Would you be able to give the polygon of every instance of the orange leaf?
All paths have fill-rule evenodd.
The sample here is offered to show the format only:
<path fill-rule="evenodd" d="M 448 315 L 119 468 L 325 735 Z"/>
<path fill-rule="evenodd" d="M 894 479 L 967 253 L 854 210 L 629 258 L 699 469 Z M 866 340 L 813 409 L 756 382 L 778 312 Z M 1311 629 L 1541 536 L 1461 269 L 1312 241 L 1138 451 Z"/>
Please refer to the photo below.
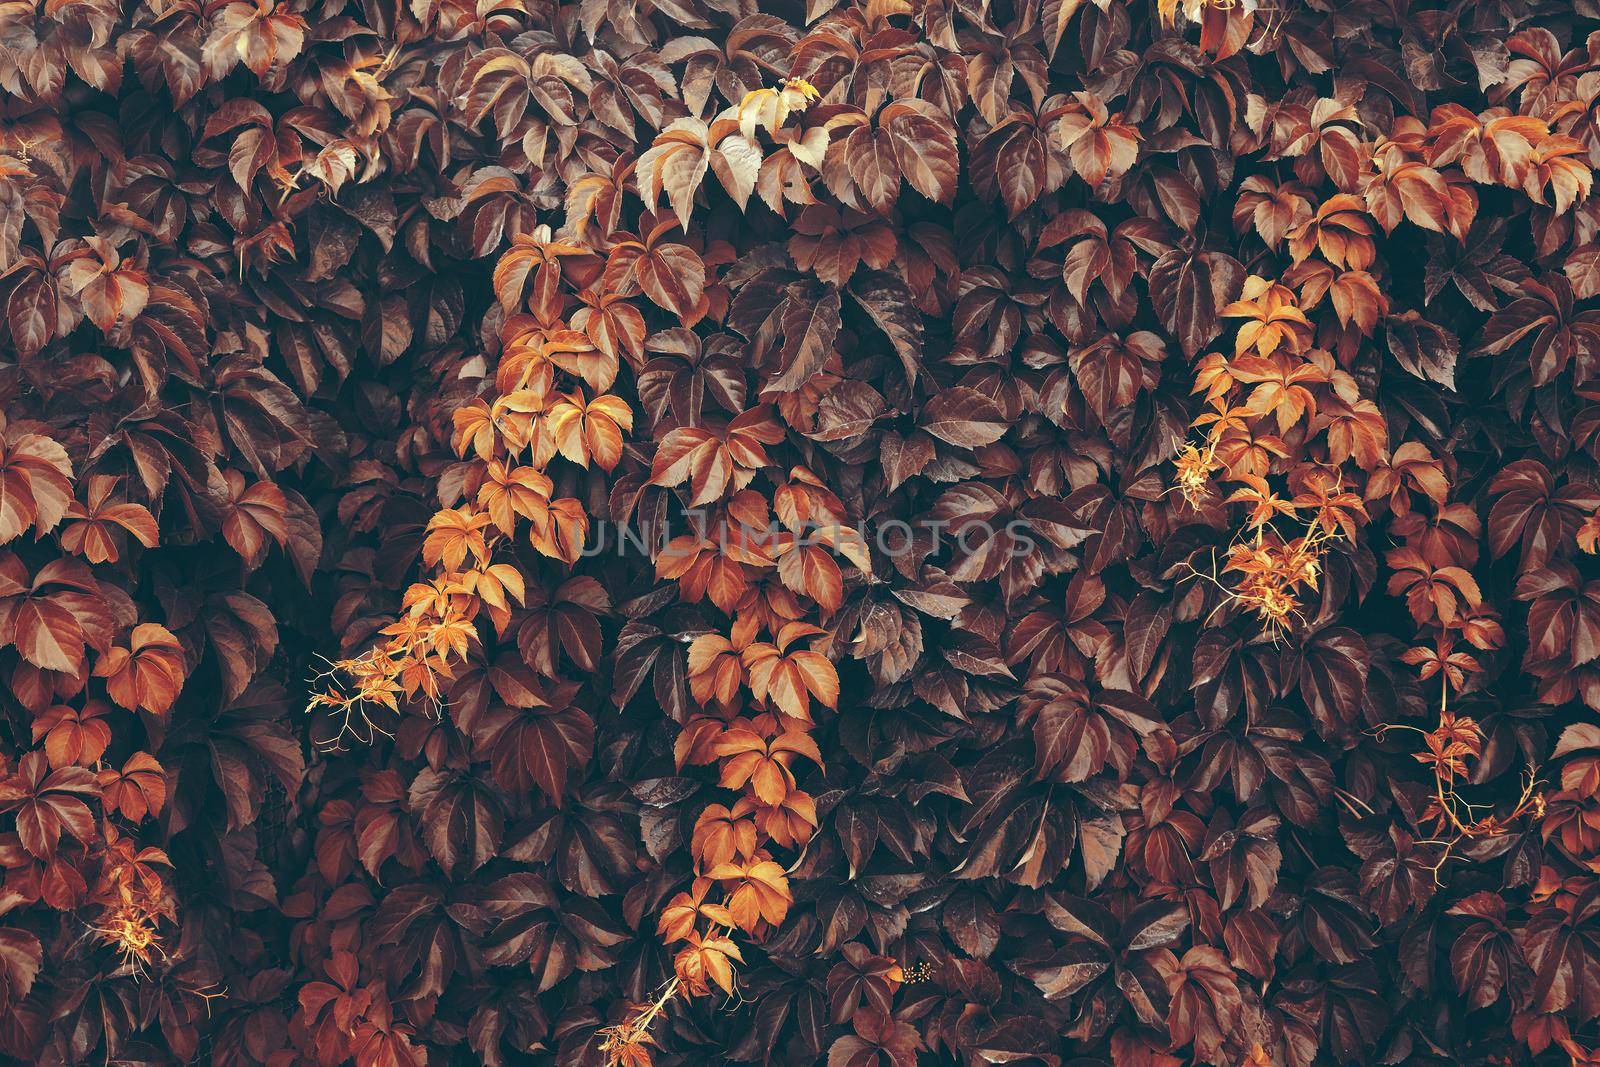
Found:
<path fill-rule="evenodd" d="M 135 752 L 119 771 L 107 768 L 99 772 L 98 777 L 103 803 L 108 811 L 119 811 L 127 818 L 135 822 L 141 821 L 148 815 L 158 815 L 166 799 L 166 782 L 163 769 L 153 757 L 144 752 Z"/>
<path fill-rule="evenodd" d="M 116 703 L 131 710 L 142 708 L 161 715 L 170 710 L 184 684 L 186 671 L 182 646 L 172 633 L 159 624 L 145 623 L 134 627 L 128 648 L 114 647 L 96 663 L 93 675 L 106 679 L 107 692 Z"/>

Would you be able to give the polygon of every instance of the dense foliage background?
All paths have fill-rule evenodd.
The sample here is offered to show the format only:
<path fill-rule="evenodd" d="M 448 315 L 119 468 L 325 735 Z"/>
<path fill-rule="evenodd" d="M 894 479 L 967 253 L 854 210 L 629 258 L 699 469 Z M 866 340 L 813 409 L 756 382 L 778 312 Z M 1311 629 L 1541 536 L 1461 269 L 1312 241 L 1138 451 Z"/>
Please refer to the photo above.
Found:
<path fill-rule="evenodd" d="M 1149 0 L 614 0 L 156 0 L 3 0 L 0 37 L 0 1053 L 19 1063 L 422 1064 L 1219 1064 L 1600 1062 L 1600 301 L 1600 8 L 1577 3 Z"/>

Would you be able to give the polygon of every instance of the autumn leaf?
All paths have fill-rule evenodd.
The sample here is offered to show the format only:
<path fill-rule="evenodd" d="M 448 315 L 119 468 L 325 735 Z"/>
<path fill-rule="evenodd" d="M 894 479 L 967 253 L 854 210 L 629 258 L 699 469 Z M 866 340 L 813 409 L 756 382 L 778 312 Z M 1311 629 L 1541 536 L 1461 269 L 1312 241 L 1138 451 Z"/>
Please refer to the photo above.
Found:
<path fill-rule="evenodd" d="M 155 547 L 160 537 L 156 520 L 144 505 L 126 502 L 110 502 L 121 480 L 110 476 L 97 475 L 90 478 L 85 501 L 81 503 L 75 499 L 69 504 L 65 516 L 66 522 L 59 534 L 60 543 L 65 550 L 84 557 L 91 563 L 115 563 L 121 556 L 121 533 L 130 534 L 147 549 Z"/>
<path fill-rule="evenodd" d="M 796 720 L 811 722 L 810 702 L 813 698 L 826 707 L 836 708 L 839 697 L 839 678 L 834 666 L 823 654 L 807 649 L 788 650 L 794 642 L 823 633 L 819 628 L 802 622 L 790 622 L 780 629 L 773 643 L 760 642 L 749 645 L 740 652 L 742 663 L 749 676 L 749 688 L 758 700 L 769 701 L 785 714 Z"/>
<path fill-rule="evenodd" d="M 992 400 L 968 388 L 958 386 L 943 390 L 924 406 L 921 417 L 921 427 L 936 438 L 958 447 L 973 448 L 994 443 L 1004 436 L 1010 425 Z"/>
<path fill-rule="evenodd" d="M 550 431 L 561 455 L 586 468 L 591 457 L 597 466 L 606 471 L 614 470 L 621 459 L 623 433 L 632 430 L 633 412 L 619 397 L 604 395 L 586 401 L 580 391 L 560 398 L 550 408 L 548 416 Z"/>
<path fill-rule="evenodd" d="M 704 262 L 694 250 L 680 243 L 666 241 L 661 238 L 677 224 L 670 221 L 658 225 L 644 241 L 627 241 L 616 244 L 607 259 L 606 276 L 608 287 L 621 292 L 640 291 L 657 305 L 690 324 L 703 314 L 706 278 Z"/>
<path fill-rule="evenodd" d="M 466 508 L 442 509 L 429 521 L 427 538 L 423 546 L 423 558 L 429 566 L 441 563 L 449 570 L 458 569 L 470 554 L 479 566 L 487 565 L 491 558 L 484 531 L 491 521 L 490 514 Z"/>
<path fill-rule="evenodd" d="M 164 627 L 153 623 L 141 623 L 133 629 L 128 647 L 116 646 L 96 663 L 93 675 L 106 679 L 106 691 L 116 703 L 125 708 L 147 710 L 163 716 L 171 709 L 184 685 L 187 672 L 183 649 L 177 638 Z"/>
<path fill-rule="evenodd" d="M 67 513 L 73 501 L 71 484 L 72 468 L 66 452 L 51 438 L 31 433 L 7 433 L 0 441 L 0 545 L 13 540 L 31 526 L 37 538 L 53 529 Z"/>
<path fill-rule="evenodd" d="M 804 756 L 820 766 L 821 757 L 814 741 L 804 732 L 790 731 L 768 740 L 750 727 L 735 725 L 727 730 L 715 743 L 714 750 L 718 758 L 724 760 L 720 784 L 725 788 L 738 789 L 748 783 L 755 797 L 763 804 L 779 805 L 795 787 L 792 765 L 796 756 Z"/>
<path fill-rule="evenodd" d="M 748 485 L 758 470 L 770 464 L 765 448 L 783 441 L 784 431 L 766 407 L 759 407 L 738 415 L 721 430 L 698 427 L 683 427 L 672 430 L 662 439 L 652 463 L 651 484 L 673 486 L 689 481 L 692 493 L 691 505 L 698 506 L 723 498 L 730 489 L 737 491 Z"/>
<path fill-rule="evenodd" d="M 0 811 L 15 812 L 16 828 L 22 847 L 34 857 L 47 860 L 53 856 L 63 832 L 87 845 L 97 839 L 94 818 L 85 798 L 97 798 L 99 790 L 94 774 L 85 768 L 70 766 L 49 770 L 44 752 L 34 751 L 23 756 L 14 773 L 0 781 Z"/>
<path fill-rule="evenodd" d="M 734 977 L 732 964 L 745 962 L 738 947 L 729 937 L 718 935 L 702 935 L 697 931 L 691 931 L 686 938 L 689 944 L 674 956 L 675 973 L 693 995 L 702 996 L 709 995 L 712 983 L 728 995 L 733 992 Z"/>
<path fill-rule="evenodd" d="M 662 941 L 669 944 L 691 938 L 703 922 L 731 928 L 738 924 L 726 906 L 705 900 L 714 883 L 708 876 L 694 879 L 691 891 L 678 893 L 662 909 L 657 922 L 658 933 Z"/>
<path fill-rule="evenodd" d="M 1092 93 L 1076 92 L 1074 104 L 1067 105 L 1055 123 L 1056 143 L 1066 151 L 1075 171 L 1091 188 L 1099 186 L 1108 176 L 1119 177 L 1130 169 L 1137 160 L 1140 136 L 1135 128 L 1120 121 L 1121 115 L 1111 116 L 1102 101 Z"/>
<path fill-rule="evenodd" d="M 753 815 L 756 806 L 747 798 L 742 798 L 731 808 L 717 804 L 708 805 L 697 817 L 691 840 L 691 852 L 703 870 L 742 859 L 748 860 L 755 855 L 757 844 L 757 827 Z"/>
<path fill-rule="evenodd" d="M 101 770 L 97 778 L 106 810 L 120 812 L 124 817 L 136 823 L 149 816 L 159 815 L 167 794 L 166 778 L 161 765 L 148 753 L 136 752 L 129 758 L 120 771 L 109 768 Z"/>
<path fill-rule="evenodd" d="M 45 752 L 52 770 L 72 765 L 93 766 L 108 748 L 112 737 L 110 725 L 103 718 L 110 709 L 103 701 L 90 701 L 81 709 L 66 705 L 54 705 L 32 720 L 32 733 L 35 744 L 43 739 Z"/>
<path fill-rule="evenodd" d="M 258 565 L 265 554 L 269 537 L 281 547 L 285 545 L 290 535 L 287 517 L 288 500 L 280 489 L 270 482 L 260 481 L 247 487 L 243 476 L 236 472 L 229 472 L 227 479 L 230 498 L 223 523 L 223 536 L 250 568 Z"/>
<path fill-rule="evenodd" d="M 775 926 L 782 923 L 793 900 L 783 868 L 769 859 L 757 858 L 746 864 L 727 862 L 712 867 L 705 872 L 705 878 L 721 882 L 727 894 L 727 914 L 739 928 L 749 932 L 757 932 L 763 923 Z"/>

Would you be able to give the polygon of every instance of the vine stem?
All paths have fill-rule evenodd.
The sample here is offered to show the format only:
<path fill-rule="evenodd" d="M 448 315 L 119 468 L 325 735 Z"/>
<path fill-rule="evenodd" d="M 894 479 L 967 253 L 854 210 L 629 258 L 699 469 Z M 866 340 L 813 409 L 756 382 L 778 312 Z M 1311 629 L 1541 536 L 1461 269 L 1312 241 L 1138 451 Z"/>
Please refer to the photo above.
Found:
<path fill-rule="evenodd" d="M 649 1031 L 655 1020 L 665 1009 L 666 1005 L 676 997 L 681 987 L 681 979 L 675 975 L 664 986 L 653 1002 L 625 1021 L 600 1031 L 602 1038 L 600 1051 L 605 1054 L 607 1067 L 625 1067 L 641 1061 L 642 1046 L 651 1042 Z"/>

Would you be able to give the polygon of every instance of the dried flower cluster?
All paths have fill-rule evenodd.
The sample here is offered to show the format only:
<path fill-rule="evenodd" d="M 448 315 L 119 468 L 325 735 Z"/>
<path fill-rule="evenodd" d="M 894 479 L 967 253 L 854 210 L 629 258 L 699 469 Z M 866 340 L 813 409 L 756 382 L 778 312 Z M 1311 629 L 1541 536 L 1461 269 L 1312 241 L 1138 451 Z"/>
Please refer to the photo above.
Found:
<path fill-rule="evenodd" d="M 610 1065 L 1237 1064 L 1600 1063 L 1600 30 L 1594 0 L 1548 5 L 1209 0 L 553 3 L 17 0 L 0 11 L 0 1058 L 27 1063 Z"/>

